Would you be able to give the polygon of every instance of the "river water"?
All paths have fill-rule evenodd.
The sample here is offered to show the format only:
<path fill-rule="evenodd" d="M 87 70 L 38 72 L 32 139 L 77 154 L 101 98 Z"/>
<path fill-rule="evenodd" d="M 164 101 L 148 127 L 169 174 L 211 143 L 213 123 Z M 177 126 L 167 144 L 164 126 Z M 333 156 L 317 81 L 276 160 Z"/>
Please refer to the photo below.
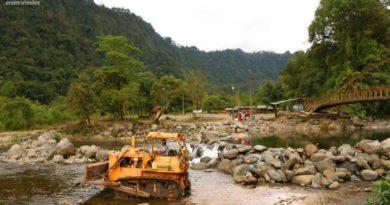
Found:
<path fill-rule="evenodd" d="M 20 164 L 0 162 L 0 204 L 58 204 L 59 201 L 66 200 L 71 202 L 87 204 L 107 204 L 111 205 L 124 204 L 132 205 L 147 202 L 152 205 L 169 204 L 162 200 L 153 201 L 147 200 L 118 198 L 112 191 L 88 185 L 80 185 L 83 175 L 83 165 L 77 164 L 68 165 L 48 164 L 44 165 Z M 337 203 L 346 204 L 365 204 L 368 193 L 362 190 L 371 184 L 364 182 L 352 182 L 344 183 L 337 191 L 323 190 L 318 190 L 290 185 L 276 186 L 264 185 L 258 186 L 254 189 L 248 189 L 234 183 L 231 176 L 215 171 L 207 172 L 190 170 L 190 179 L 192 183 L 192 194 L 176 204 L 272 204 L 280 202 L 292 202 L 289 204 L 333 204 Z M 346 133 L 341 136 L 317 136 L 311 137 L 294 134 L 290 136 L 252 136 L 251 143 L 265 145 L 269 147 L 301 147 L 308 143 L 315 143 L 324 148 L 340 145 L 346 143 L 353 144 L 364 138 L 377 139 L 381 140 L 390 137 L 390 131 Z M 92 141 L 74 140 L 75 145 L 80 146 L 86 144 L 95 144 L 107 149 L 120 149 L 124 144 L 123 142 L 107 141 Z M 0 152 L 4 150 L 8 148 L 1 148 Z"/>

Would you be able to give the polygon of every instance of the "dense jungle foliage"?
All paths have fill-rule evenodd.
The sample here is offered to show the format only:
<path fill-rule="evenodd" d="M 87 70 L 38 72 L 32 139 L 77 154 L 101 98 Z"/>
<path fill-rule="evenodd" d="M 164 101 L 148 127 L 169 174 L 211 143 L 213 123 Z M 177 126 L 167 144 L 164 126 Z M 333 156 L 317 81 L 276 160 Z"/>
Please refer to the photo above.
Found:
<path fill-rule="evenodd" d="M 208 89 L 218 91 L 230 88 L 231 83 L 237 86 L 247 87 L 248 69 L 252 69 L 258 86 L 263 79 L 276 79 L 278 74 L 285 66 L 291 54 L 290 53 L 280 54 L 269 52 L 247 53 L 240 50 L 231 50 L 208 52 L 201 51 L 194 47 L 185 47 L 177 45 L 169 38 L 164 38 L 154 31 L 152 26 L 128 10 L 115 8 L 111 9 L 97 5 L 91 0 L 54 0 L 50 1 L 40 1 L 40 6 L 6 6 L 4 2 L 0 3 L 0 93 L 9 97 L 20 96 L 45 104 L 52 102 L 55 98 L 66 94 L 71 83 L 78 77 L 78 73 L 90 67 L 98 67 L 104 64 L 101 53 L 95 49 L 99 36 L 110 35 L 125 36 L 131 44 L 141 50 L 133 57 L 144 64 L 145 69 L 157 76 L 171 75 L 182 79 L 191 68 L 203 72 L 208 82 Z M 220 75 L 223 71 L 224 75 Z"/>

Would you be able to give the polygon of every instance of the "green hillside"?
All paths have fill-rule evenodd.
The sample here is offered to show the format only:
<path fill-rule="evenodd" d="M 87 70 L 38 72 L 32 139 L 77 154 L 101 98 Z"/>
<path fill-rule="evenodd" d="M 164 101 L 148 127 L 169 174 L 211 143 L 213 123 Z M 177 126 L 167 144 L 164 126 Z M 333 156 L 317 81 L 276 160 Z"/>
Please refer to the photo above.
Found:
<path fill-rule="evenodd" d="M 4 92 L 8 92 L 12 95 L 22 96 L 44 103 L 49 103 L 58 96 L 66 94 L 70 84 L 78 75 L 81 70 L 98 67 L 103 64 L 101 54 L 96 52 L 96 42 L 98 37 L 104 35 L 122 35 L 127 37 L 131 43 L 141 49 L 142 53 L 136 55 L 137 59 L 144 62 L 146 68 L 158 76 L 170 74 L 180 78 L 191 68 L 203 71 L 208 81 L 208 89 L 226 89 L 232 84 L 243 87 L 247 86 L 248 69 L 252 69 L 255 80 L 255 85 L 259 85 L 264 79 L 276 79 L 279 73 L 287 63 L 291 55 L 290 53 L 279 54 L 268 52 L 246 53 L 240 50 L 229 50 L 209 52 L 204 52 L 194 47 L 184 47 L 178 46 L 169 38 L 163 38 L 156 32 L 151 25 L 129 11 L 122 9 L 109 9 L 105 7 L 96 5 L 92 0 L 55 0 L 51 1 L 40 1 L 40 6 L 7 6 L 2 2 L 0 6 L 0 85 Z"/>

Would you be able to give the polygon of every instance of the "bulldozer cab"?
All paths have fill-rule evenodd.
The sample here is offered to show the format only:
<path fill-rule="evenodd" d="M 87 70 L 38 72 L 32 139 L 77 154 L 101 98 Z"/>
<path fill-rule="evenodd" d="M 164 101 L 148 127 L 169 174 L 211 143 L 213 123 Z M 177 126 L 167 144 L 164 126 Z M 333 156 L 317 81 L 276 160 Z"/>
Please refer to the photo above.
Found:
<path fill-rule="evenodd" d="M 168 133 L 150 132 L 146 137 L 144 141 L 144 147 L 150 151 L 152 161 L 150 165 L 145 168 L 149 169 L 163 171 L 169 171 L 180 172 L 180 165 L 181 161 L 187 158 L 187 150 L 185 146 L 184 139 L 180 134 Z"/>

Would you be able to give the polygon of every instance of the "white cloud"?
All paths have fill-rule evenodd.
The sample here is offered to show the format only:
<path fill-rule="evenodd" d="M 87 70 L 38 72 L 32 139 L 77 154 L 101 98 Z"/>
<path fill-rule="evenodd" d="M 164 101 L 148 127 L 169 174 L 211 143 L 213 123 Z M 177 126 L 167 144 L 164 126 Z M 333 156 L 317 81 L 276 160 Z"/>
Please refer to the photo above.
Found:
<path fill-rule="evenodd" d="M 300 50 L 305 49 L 309 46 L 307 29 L 314 16 L 315 10 L 319 4 L 319 0 L 164 0 L 94 0 L 98 4 L 103 4 L 108 7 L 117 7 L 126 8 L 140 16 L 146 21 L 152 24 L 156 31 L 161 35 L 165 37 L 170 37 L 177 43 L 181 45 L 194 46 L 206 51 L 239 48 L 249 52 L 265 50 L 279 52 Z"/>

